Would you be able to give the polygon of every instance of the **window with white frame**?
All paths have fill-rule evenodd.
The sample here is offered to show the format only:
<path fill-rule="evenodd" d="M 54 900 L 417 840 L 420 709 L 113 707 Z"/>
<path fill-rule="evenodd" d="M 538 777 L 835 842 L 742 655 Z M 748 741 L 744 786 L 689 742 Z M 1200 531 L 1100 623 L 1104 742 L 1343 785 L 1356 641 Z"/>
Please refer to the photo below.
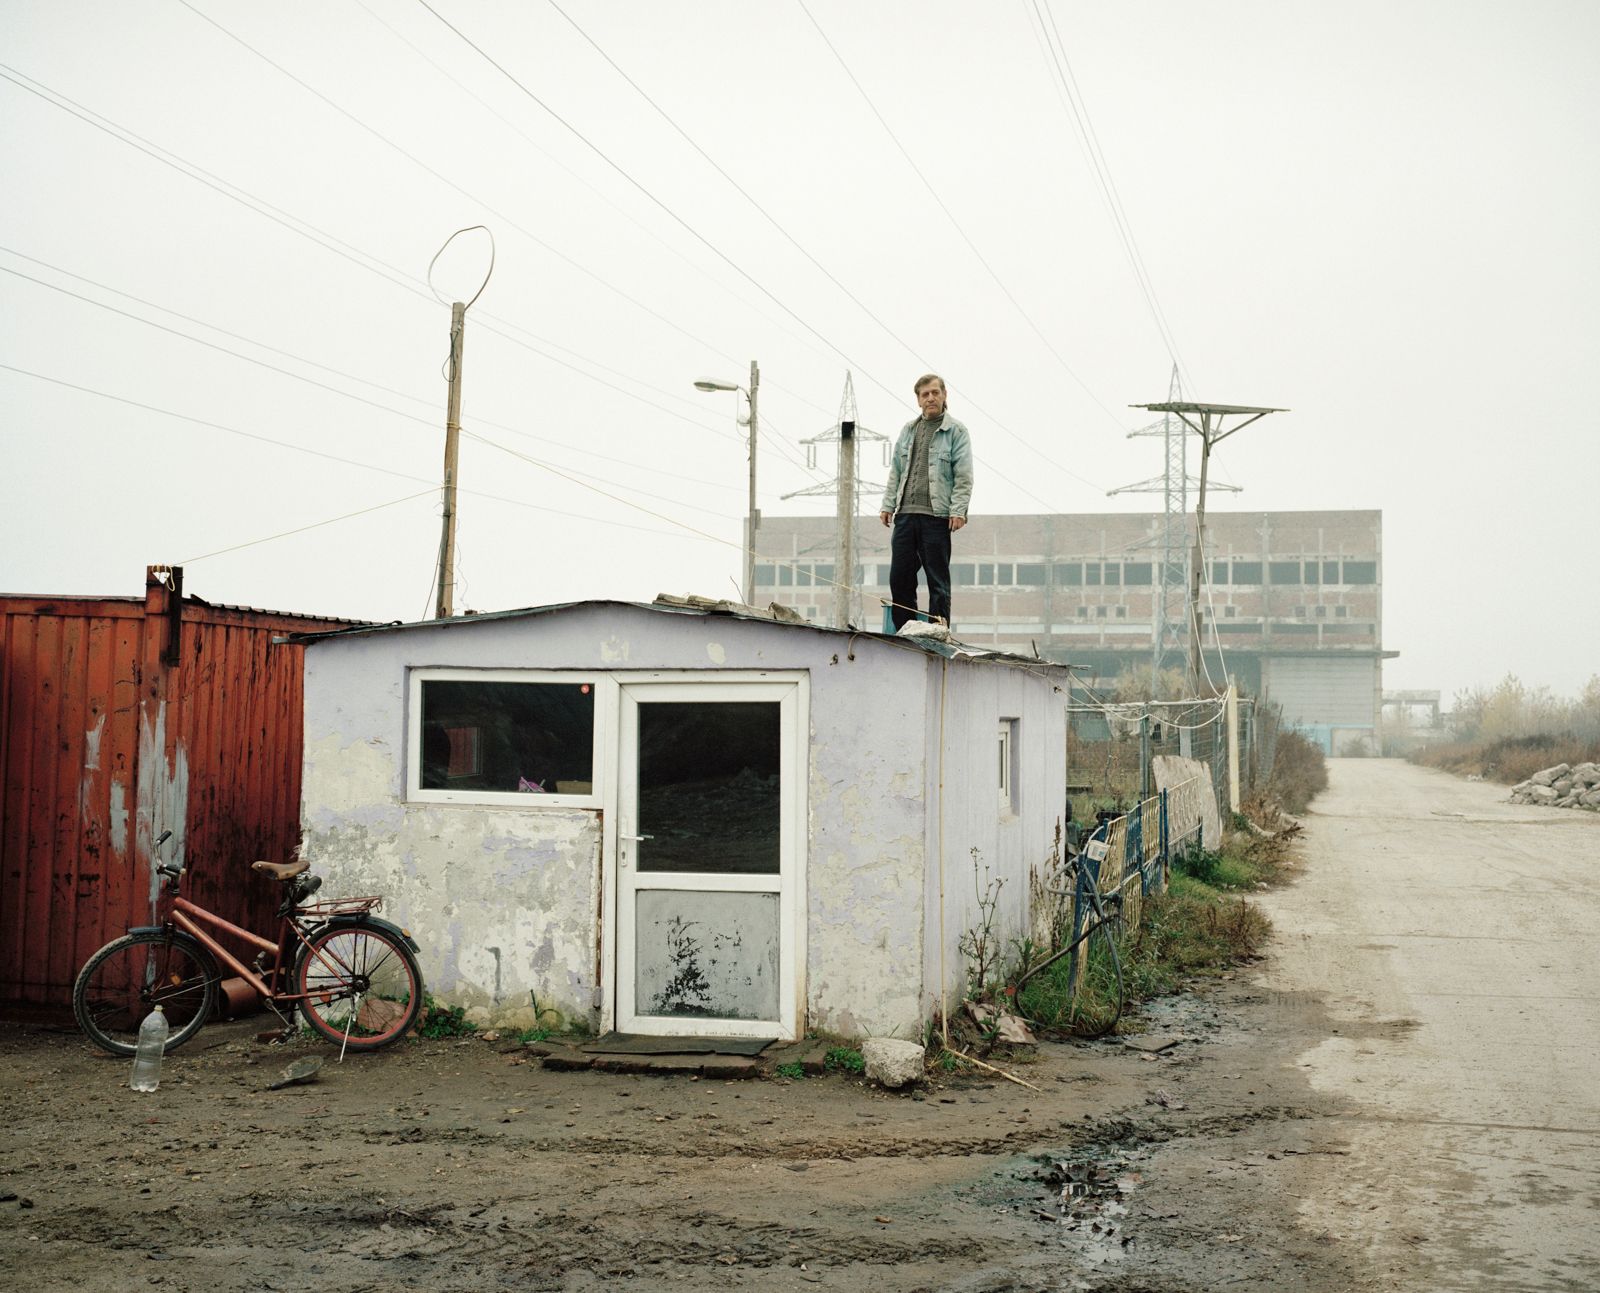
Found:
<path fill-rule="evenodd" d="M 1015 812 L 1015 790 L 1014 766 L 1017 719 L 1001 719 L 998 725 L 998 804 L 1002 814 Z"/>
<path fill-rule="evenodd" d="M 412 671 L 409 721 L 408 799 L 421 801 L 499 803 L 533 806 L 591 806 L 597 803 L 597 676 L 541 671 L 433 669 Z"/>

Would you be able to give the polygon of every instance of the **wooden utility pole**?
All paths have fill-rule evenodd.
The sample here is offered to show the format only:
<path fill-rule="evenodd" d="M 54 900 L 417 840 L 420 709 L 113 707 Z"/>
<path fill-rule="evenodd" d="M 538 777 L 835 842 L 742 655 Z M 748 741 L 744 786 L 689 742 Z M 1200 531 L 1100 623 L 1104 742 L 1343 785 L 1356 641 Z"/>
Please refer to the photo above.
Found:
<path fill-rule="evenodd" d="M 760 514 L 756 503 L 759 369 L 757 361 L 752 360 L 747 395 L 749 404 L 748 495 L 748 507 L 743 595 L 744 603 L 753 606 L 755 601 L 755 555 Z"/>
<path fill-rule="evenodd" d="M 467 305 L 459 301 L 453 303 L 448 371 L 448 394 L 443 489 L 442 530 L 437 577 L 438 594 L 436 606 L 436 619 L 450 618 L 453 614 L 456 514 L 464 322 Z"/>
<path fill-rule="evenodd" d="M 856 495 L 856 424 L 854 420 L 842 420 L 840 424 L 839 451 L 837 477 L 837 519 L 838 535 L 837 556 L 834 574 L 834 620 L 836 628 L 851 628 L 852 595 L 854 590 Z"/>

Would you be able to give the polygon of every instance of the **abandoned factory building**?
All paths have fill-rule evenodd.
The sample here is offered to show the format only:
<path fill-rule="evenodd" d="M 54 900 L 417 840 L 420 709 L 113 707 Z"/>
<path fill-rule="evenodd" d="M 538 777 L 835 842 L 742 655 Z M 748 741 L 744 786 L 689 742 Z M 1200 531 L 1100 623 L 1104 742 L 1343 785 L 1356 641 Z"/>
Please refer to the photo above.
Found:
<path fill-rule="evenodd" d="M 1375 745 L 1382 708 L 1382 660 L 1398 654 L 1383 647 L 1381 511 L 1211 512 L 1206 518 L 1207 575 L 1200 606 L 1206 664 L 1220 680 L 1223 664 L 1245 692 L 1282 705 L 1284 720 L 1337 754 L 1365 739 Z M 952 630 L 962 642 L 1072 664 L 1084 679 L 1106 681 L 1134 666 L 1150 665 L 1159 625 L 1164 625 L 1165 664 L 1181 668 L 1186 644 L 1187 535 L 1167 565 L 1161 512 L 992 516 L 976 515 L 955 539 L 952 563 Z M 762 517 L 758 528 L 755 601 L 786 603 L 814 622 L 832 621 L 838 533 L 834 517 Z M 881 600 L 889 598 L 889 533 L 874 515 L 858 520 L 852 623 L 878 628 Z"/>

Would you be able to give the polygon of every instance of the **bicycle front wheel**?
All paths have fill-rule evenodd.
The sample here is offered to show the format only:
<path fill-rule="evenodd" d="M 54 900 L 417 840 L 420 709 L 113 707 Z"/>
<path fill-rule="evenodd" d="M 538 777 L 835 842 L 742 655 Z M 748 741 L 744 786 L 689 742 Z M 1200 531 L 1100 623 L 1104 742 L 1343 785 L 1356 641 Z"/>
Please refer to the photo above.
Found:
<path fill-rule="evenodd" d="M 217 998 L 219 975 L 208 953 L 193 939 L 184 934 L 152 929 L 130 933 L 98 950 L 83 967 L 74 985 L 73 1006 L 78 1024 L 91 1041 L 114 1055 L 134 1055 L 141 1023 L 157 1004 L 162 1006 L 170 1029 L 165 1051 L 169 1052 L 193 1036 L 211 1014 Z"/>
<path fill-rule="evenodd" d="M 1124 986 L 1116 935 L 1120 922 L 1108 917 L 1097 902 L 1091 914 L 1091 924 L 1077 955 L 1073 985 L 1072 1030 L 1076 1035 L 1091 1038 L 1103 1037 L 1114 1029 L 1123 1010 Z"/>
<path fill-rule="evenodd" d="M 294 973 L 295 992 L 302 995 L 301 1009 L 308 1026 L 328 1040 L 353 1051 L 374 1050 L 400 1039 L 417 1023 L 423 1004 L 423 978 L 413 953 L 400 935 L 379 926 L 334 925 L 313 933 L 302 952 Z"/>

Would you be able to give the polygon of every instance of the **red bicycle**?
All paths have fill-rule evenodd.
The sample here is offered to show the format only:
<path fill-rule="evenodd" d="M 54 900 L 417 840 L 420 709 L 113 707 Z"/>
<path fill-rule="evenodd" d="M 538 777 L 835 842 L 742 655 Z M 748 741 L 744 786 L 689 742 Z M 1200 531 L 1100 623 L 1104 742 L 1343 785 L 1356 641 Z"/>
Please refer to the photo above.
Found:
<path fill-rule="evenodd" d="M 161 865 L 163 923 L 134 929 L 93 953 L 78 975 L 72 996 L 77 1023 L 93 1042 L 113 1054 L 133 1055 L 141 1022 L 157 1003 L 163 1007 L 169 1026 L 168 1052 L 192 1038 L 215 1011 L 226 966 L 289 1026 L 297 1007 L 312 1030 L 344 1049 L 370 1052 L 405 1036 L 417 1022 L 423 1007 L 423 981 L 410 932 L 372 914 L 383 899 L 373 896 L 311 903 L 322 883 L 304 860 L 281 865 L 257 860 L 252 867 L 283 883 L 276 942 L 241 928 L 178 894 L 185 868 Z M 207 927 L 255 948 L 254 965 L 248 966 L 225 948 Z M 166 830 L 154 844 L 159 849 L 173 834 Z"/>

